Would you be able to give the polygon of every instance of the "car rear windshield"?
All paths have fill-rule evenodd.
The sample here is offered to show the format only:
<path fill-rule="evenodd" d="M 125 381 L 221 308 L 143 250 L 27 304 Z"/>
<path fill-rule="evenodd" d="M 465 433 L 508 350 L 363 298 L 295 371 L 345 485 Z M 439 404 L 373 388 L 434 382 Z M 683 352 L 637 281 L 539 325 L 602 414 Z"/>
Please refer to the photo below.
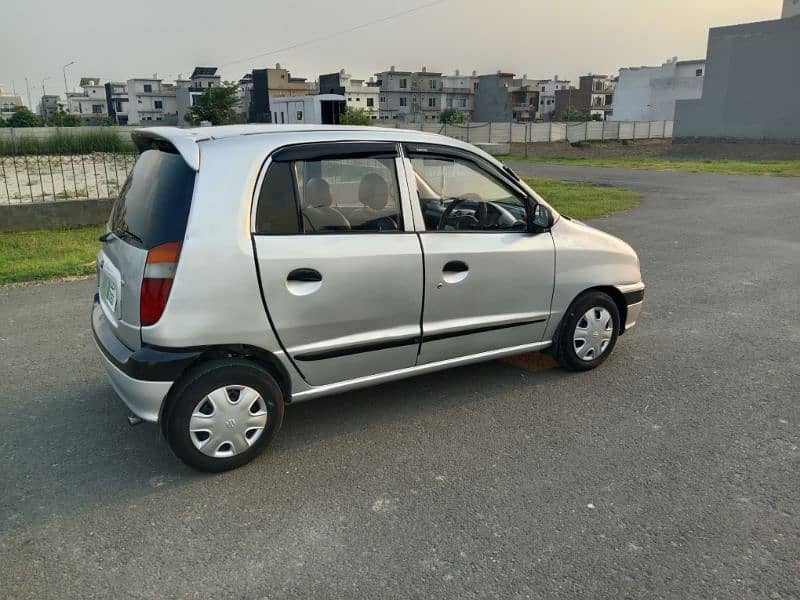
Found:
<path fill-rule="evenodd" d="M 109 225 L 110 230 L 126 242 L 142 248 L 149 249 L 164 243 L 184 240 L 194 185 L 195 173 L 177 152 L 166 149 L 151 149 L 143 152 L 136 162 L 112 209 Z"/>

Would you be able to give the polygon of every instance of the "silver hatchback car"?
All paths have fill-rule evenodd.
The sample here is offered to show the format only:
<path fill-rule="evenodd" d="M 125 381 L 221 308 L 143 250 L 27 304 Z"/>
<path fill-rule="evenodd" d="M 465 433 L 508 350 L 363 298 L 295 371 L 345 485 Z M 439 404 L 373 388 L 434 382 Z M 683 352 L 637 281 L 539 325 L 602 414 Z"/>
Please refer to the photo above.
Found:
<path fill-rule="evenodd" d="M 565 369 L 581 371 L 597 367 L 613 350 L 619 336 L 634 326 L 642 306 L 644 286 L 636 253 L 625 242 L 557 213 L 506 166 L 471 145 L 437 135 L 391 129 L 271 125 L 196 129 L 150 128 L 132 134 L 141 153 L 114 206 L 98 257 L 98 288 L 92 312 L 93 334 L 113 387 L 138 420 L 159 423 L 174 453 L 192 467 L 211 472 L 239 467 L 260 453 L 280 429 L 286 404 L 466 364 L 532 351 L 548 350 Z"/>

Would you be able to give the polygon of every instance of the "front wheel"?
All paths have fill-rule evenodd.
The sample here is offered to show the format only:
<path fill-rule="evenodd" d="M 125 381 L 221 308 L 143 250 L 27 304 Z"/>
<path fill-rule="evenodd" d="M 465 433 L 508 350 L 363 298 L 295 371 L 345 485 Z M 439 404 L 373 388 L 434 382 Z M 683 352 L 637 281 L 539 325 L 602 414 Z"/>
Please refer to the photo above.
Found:
<path fill-rule="evenodd" d="M 281 427 L 284 411 L 283 393 L 271 374 L 255 363 L 241 359 L 225 359 L 204 363 L 187 373 L 170 395 L 169 403 L 164 415 L 164 433 L 173 452 L 188 465 L 201 471 L 218 472 L 236 468 L 250 461 L 264 449 Z"/>
<path fill-rule="evenodd" d="M 585 371 L 595 368 L 601 364 L 613 350 L 617 340 L 621 321 L 616 303 L 606 293 L 594 291 L 584 293 L 573 302 L 564 317 L 558 338 L 556 358 L 562 368 L 573 371 Z"/>

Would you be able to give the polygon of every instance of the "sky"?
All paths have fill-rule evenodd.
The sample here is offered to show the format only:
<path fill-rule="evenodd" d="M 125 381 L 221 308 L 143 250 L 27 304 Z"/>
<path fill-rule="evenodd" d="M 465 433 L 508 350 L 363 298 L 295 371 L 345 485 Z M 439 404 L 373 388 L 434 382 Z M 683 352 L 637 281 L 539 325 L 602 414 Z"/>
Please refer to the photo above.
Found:
<path fill-rule="evenodd" d="M 65 93 L 63 65 L 75 61 L 67 70 L 69 90 L 74 90 L 81 76 L 99 77 L 104 81 L 157 75 L 167 80 L 189 75 L 195 65 L 219 66 L 223 79 L 236 80 L 250 70 L 280 63 L 295 76 L 312 78 L 344 68 L 356 78 L 365 78 L 392 65 L 404 70 L 416 70 L 425 65 L 429 71 L 494 73 L 499 69 L 541 80 L 557 74 L 575 81 L 581 73 L 613 74 L 625 66 L 658 65 L 675 55 L 682 59 L 704 58 L 709 27 L 779 18 L 782 0 L 406 0 L 292 0 L 137 0 L 128 3 L 103 0 L 5 0 L 0 21 L 0 84 L 24 96 L 27 76 L 35 104 L 44 86 L 47 93 Z"/>

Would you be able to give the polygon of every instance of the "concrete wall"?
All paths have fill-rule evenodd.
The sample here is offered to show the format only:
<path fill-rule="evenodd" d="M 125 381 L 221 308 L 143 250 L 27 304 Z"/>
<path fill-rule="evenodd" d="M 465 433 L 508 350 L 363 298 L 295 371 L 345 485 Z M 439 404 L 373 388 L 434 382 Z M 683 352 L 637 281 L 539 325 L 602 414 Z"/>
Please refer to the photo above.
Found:
<path fill-rule="evenodd" d="M 704 138 L 800 141 L 800 31 L 800 16 L 786 19 L 711 29 L 710 33 L 704 86 L 702 99 L 676 102 L 675 138 Z"/>
<path fill-rule="evenodd" d="M 684 99 L 699 99 L 702 95 L 704 77 L 695 75 L 697 70 L 704 71 L 704 61 L 687 61 L 678 63 L 672 62 L 666 63 L 659 67 L 624 68 L 620 70 L 614 98 L 614 111 L 609 120 L 630 121 L 673 120 L 676 101 Z"/>
<path fill-rule="evenodd" d="M 124 140 L 129 141 L 131 132 L 141 127 L 161 125 L 165 125 L 163 122 L 149 122 L 148 125 L 138 126 L 96 126 L 66 127 L 62 128 L 52 127 L 10 128 L 0 128 L 0 140 L 10 140 L 16 137 L 34 137 L 38 139 L 45 139 L 54 135 L 58 132 L 62 134 L 78 134 L 96 130 L 103 131 L 112 131 L 116 133 Z"/>
<path fill-rule="evenodd" d="M 7 205 L 0 205 L 0 232 L 6 232 L 45 229 L 58 229 L 88 225 L 102 224 L 108 220 L 114 199 L 87 199 L 55 202 Z"/>

